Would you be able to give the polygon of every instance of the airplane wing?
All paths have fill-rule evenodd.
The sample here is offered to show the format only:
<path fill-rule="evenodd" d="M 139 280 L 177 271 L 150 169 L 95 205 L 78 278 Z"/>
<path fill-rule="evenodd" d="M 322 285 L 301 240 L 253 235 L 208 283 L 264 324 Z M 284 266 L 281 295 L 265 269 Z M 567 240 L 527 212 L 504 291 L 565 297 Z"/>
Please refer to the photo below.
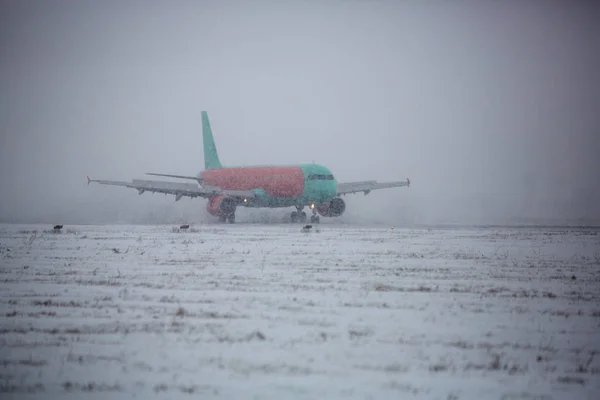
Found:
<path fill-rule="evenodd" d="M 351 193 L 364 192 L 365 195 L 369 194 L 372 190 L 380 189 L 397 187 L 410 186 L 410 178 L 405 181 L 386 182 L 368 181 L 352 182 L 344 183 L 338 183 L 337 188 L 337 194 L 340 195 L 350 194 Z"/>
<path fill-rule="evenodd" d="M 93 180 L 88 177 L 88 185 L 92 182 L 107 185 L 122 186 L 138 190 L 140 195 L 147 191 L 155 193 L 174 194 L 177 202 L 184 196 L 193 198 L 198 197 L 210 198 L 215 196 L 222 195 L 243 199 L 256 197 L 252 191 L 234 190 L 225 190 L 215 187 L 200 187 L 194 184 L 160 181 L 145 180 L 135 179 L 130 182 L 103 180 Z"/>

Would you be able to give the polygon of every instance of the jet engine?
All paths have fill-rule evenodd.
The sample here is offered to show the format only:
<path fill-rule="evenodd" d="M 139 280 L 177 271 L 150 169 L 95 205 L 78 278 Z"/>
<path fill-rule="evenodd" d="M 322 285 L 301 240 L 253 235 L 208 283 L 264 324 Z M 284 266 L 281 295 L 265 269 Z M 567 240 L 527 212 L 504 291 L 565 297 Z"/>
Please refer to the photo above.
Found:
<path fill-rule="evenodd" d="M 342 198 L 337 197 L 333 199 L 328 203 L 322 204 L 316 207 L 317 211 L 321 216 L 328 217 L 336 217 L 340 216 L 344 213 L 345 209 L 345 203 Z"/>
<path fill-rule="evenodd" d="M 235 199 L 226 196 L 220 195 L 222 196 L 217 196 L 210 199 L 207 204 L 207 209 L 210 214 L 214 216 L 226 217 L 235 212 L 237 205 Z"/>

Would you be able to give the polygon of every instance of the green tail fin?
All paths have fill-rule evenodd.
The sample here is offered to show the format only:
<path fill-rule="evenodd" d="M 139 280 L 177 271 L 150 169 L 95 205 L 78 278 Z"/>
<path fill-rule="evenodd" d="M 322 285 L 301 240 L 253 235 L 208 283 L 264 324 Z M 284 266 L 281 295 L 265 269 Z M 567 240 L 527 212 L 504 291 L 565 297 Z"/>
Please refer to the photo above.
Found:
<path fill-rule="evenodd" d="M 223 168 L 219 159 L 210 124 L 207 112 L 202 110 L 203 141 L 205 168 L 207 170 Z"/>

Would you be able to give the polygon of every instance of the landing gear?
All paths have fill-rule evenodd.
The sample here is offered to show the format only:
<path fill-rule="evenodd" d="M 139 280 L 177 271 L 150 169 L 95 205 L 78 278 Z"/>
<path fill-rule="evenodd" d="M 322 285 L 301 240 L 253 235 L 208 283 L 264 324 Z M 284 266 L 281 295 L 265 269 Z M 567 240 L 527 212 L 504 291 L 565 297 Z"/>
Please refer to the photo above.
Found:
<path fill-rule="evenodd" d="M 296 223 L 297 222 L 302 223 L 306 222 L 306 219 L 307 217 L 305 212 L 292 212 L 291 215 L 291 221 L 292 223 Z"/>
<path fill-rule="evenodd" d="M 297 211 L 292 212 L 291 215 L 291 220 L 292 224 L 297 222 L 302 223 L 306 222 L 307 215 L 303 210 L 302 212 L 303 207 L 297 207 Z"/>
<path fill-rule="evenodd" d="M 224 217 L 223 215 L 219 216 L 219 222 L 226 223 L 224 222 L 228 222 L 232 224 L 235 223 L 235 215 L 236 214 L 232 213 Z"/>
<path fill-rule="evenodd" d="M 313 223 L 317 224 L 320 223 L 320 218 L 314 206 L 312 208 L 312 214 L 310 218 L 310 222 Z"/>

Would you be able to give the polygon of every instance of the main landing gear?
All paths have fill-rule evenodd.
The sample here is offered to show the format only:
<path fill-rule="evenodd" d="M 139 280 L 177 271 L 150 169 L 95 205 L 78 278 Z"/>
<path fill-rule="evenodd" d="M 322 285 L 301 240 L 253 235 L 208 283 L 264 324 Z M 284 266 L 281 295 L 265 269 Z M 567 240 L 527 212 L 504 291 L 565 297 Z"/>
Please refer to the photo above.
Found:
<path fill-rule="evenodd" d="M 226 221 L 232 224 L 235 223 L 235 215 L 236 214 L 232 213 L 226 216 L 221 216 L 219 217 L 219 221 L 224 223 Z"/>
<path fill-rule="evenodd" d="M 306 222 L 307 215 L 306 214 L 303 210 L 303 206 L 301 207 L 296 207 L 298 211 L 295 211 L 291 213 L 291 220 L 292 224 L 297 222 L 302 223 Z"/>
<path fill-rule="evenodd" d="M 306 214 L 303 210 L 303 206 L 299 208 L 297 205 L 297 211 L 292 212 L 291 215 L 291 222 L 294 223 L 305 223 L 307 219 L 307 215 Z M 312 212 L 312 214 L 310 218 L 310 222 L 313 223 L 319 223 L 320 219 L 314 206 L 311 206 Z"/>

